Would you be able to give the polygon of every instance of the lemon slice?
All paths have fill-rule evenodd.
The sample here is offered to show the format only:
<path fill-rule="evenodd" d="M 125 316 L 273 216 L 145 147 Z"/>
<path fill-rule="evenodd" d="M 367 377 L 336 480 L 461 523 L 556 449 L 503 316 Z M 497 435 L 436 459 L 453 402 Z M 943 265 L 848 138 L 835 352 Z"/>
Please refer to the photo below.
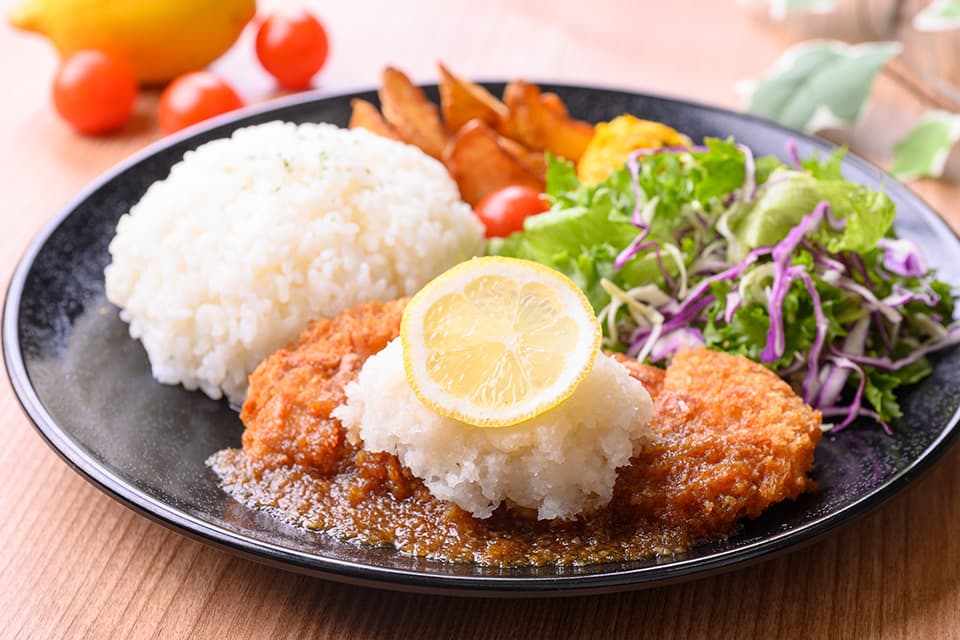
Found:
<path fill-rule="evenodd" d="M 499 257 L 484 257 L 461 263 L 431 281 L 411 299 L 404 311 L 400 331 L 405 372 L 412 389 L 421 402 L 439 414 L 477 426 L 496 427 L 514 425 L 546 411 L 567 399 L 591 370 L 600 345 L 601 328 L 588 300 L 574 282 L 559 272 L 530 261 Z"/>

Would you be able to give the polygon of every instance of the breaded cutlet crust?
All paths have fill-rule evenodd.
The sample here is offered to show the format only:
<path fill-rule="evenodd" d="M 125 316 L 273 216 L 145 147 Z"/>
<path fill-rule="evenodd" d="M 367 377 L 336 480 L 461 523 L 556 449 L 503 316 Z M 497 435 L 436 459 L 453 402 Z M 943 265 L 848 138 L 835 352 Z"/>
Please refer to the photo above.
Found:
<path fill-rule="evenodd" d="M 814 449 L 821 436 L 821 415 L 805 404 L 783 380 L 763 366 L 744 358 L 701 348 L 678 353 L 665 372 L 661 388 L 654 394 L 653 439 L 621 474 L 620 490 L 615 499 L 622 505 L 646 513 L 656 513 L 667 524 L 686 527 L 694 537 L 708 537 L 712 532 L 730 529 L 741 517 L 756 517 L 769 506 L 785 499 L 792 499 L 815 486 L 806 474 L 813 468 Z"/>
<path fill-rule="evenodd" d="M 239 415 L 246 428 L 243 437 L 243 447 L 247 455 L 273 466 L 297 464 L 329 474 L 337 468 L 343 453 L 344 434 L 340 422 L 330 417 L 330 412 L 345 401 L 344 386 L 355 379 L 365 359 L 381 350 L 399 333 L 399 325 L 406 298 L 385 303 L 376 302 L 360 305 L 342 313 L 331 320 L 323 319 L 313 321 L 295 342 L 276 352 L 260 364 L 250 377 L 248 396 Z"/>
<path fill-rule="evenodd" d="M 295 343 L 271 355 L 251 376 L 249 394 L 240 416 L 244 422 L 243 451 L 220 451 L 215 466 L 229 493 L 246 505 L 271 507 L 300 525 L 379 545 L 387 544 L 414 555 L 500 566 L 603 562 L 679 553 L 702 541 L 725 537 L 735 531 L 741 518 L 758 516 L 766 507 L 814 487 L 807 474 L 812 469 L 814 448 L 820 437 L 820 414 L 806 406 L 787 384 L 763 366 L 741 357 L 702 349 L 679 353 L 666 371 L 620 355 L 613 356 L 647 388 L 655 403 L 649 439 L 628 466 L 620 468 L 612 502 L 571 522 L 539 521 L 503 506 L 488 520 L 479 520 L 451 504 L 440 501 L 391 454 L 365 451 L 346 442 L 342 427 L 329 413 L 345 400 L 344 387 L 356 377 L 364 361 L 398 335 L 404 301 L 360 305 L 330 320 L 315 321 Z"/>

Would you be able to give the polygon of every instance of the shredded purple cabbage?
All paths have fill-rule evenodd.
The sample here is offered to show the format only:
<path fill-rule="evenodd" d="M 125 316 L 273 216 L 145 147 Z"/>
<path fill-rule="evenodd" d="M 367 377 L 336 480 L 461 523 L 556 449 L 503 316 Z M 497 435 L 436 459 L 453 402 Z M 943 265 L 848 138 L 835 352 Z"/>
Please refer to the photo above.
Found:
<path fill-rule="evenodd" d="M 928 270 L 926 263 L 919 249 L 912 241 L 905 239 L 897 239 L 883 238 L 877 244 L 884 249 L 884 266 L 888 271 L 902 276 L 919 277 L 925 274 Z"/>
<path fill-rule="evenodd" d="M 632 178 L 633 191 L 634 197 L 634 209 L 632 213 L 631 220 L 632 224 L 646 231 L 648 227 L 642 219 L 641 214 L 643 207 L 641 203 L 644 202 L 639 180 L 639 165 L 638 160 L 641 149 L 629 155 L 627 162 L 627 166 Z"/>
<path fill-rule="evenodd" d="M 637 243 L 638 239 L 641 240 L 647 235 L 645 229 L 627 248 L 618 255 L 614 263 L 615 268 L 619 269 L 634 256 L 645 249 L 653 249 L 658 267 L 668 287 L 672 289 L 674 285 L 673 278 L 663 261 L 660 246 L 656 241 L 650 241 Z"/>
<path fill-rule="evenodd" d="M 856 294 L 864 299 L 866 308 L 879 313 L 892 323 L 899 323 L 902 319 L 902 315 L 890 305 L 878 299 L 870 289 L 849 278 L 841 277 L 836 280 L 835 285 L 839 288 L 852 292 Z"/>
<path fill-rule="evenodd" d="M 795 139 L 791 137 L 787 139 L 785 146 L 787 154 L 793 166 L 797 170 L 802 170 L 802 164 Z"/>
<path fill-rule="evenodd" d="M 644 226 L 641 231 L 627 247 L 620 252 L 615 260 L 614 264 L 615 268 L 620 269 L 631 259 L 639 253 L 643 249 L 653 245 L 659 247 L 658 243 L 643 243 L 649 230 Z"/>
<path fill-rule="evenodd" d="M 857 389 L 854 397 L 851 403 L 847 408 L 847 413 L 844 419 L 832 429 L 835 431 L 840 431 L 851 423 L 859 415 L 862 408 L 862 401 L 866 383 L 866 374 L 862 368 L 847 358 L 832 356 L 828 358 L 833 364 L 836 369 L 852 371 L 858 375 L 859 380 Z M 831 407 L 835 409 L 842 409 L 842 407 Z"/>
<path fill-rule="evenodd" d="M 896 285 L 894 285 L 892 294 L 881 300 L 880 302 L 890 307 L 898 307 L 914 301 L 920 302 L 931 308 L 935 307 L 939 301 L 939 297 L 931 291 L 921 292 L 913 292 Z"/>
<path fill-rule="evenodd" d="M 883 287 L 885 297 L 877 298 L 874 281 L 862 255 L 848 251 L 832 253 L 818 244 L 816 232 L 825 226 L 834 231 L 842 231 L 848 222 L 835 214 L 828 201 L 821 201 L 776 244 L 753 249 L 733 265 L 726 258 L 725 240 L 706 243 L 686 271 L 700 278 L 682 297 L 676 290 L 676 280 L 664 263 L 659 242 L 649 238 L 649 224 L 643 219 L 645 198 L 641 188 L 639 158 L 667 151 L 702 151 L 706 147 L 669 147 L 634 151 L 628 160 L 636 204 L 630 221 L 640 230 L 634 240 L 615 258 L 617 269 L 644 252 L 653 251 L 671 299 L 656 306 L 658 321 L 630 327 L 626 353 L 655 362 L 666 361 L 680 350 L 706 344 L 704 334 L 698 327 L 710 322 L 730 324 L 748 301 L 736 284 L 753 266 L 772 264 L 772 280 L 764 295 L 769 324 L 764 347 L 759 354 L 760 361 L 775 367 L 777 373 L 798 383 L 805 401 L 828 418 L 839 418 L 834 430 L 844 429 L 860 416 L 877 420 L 889 434 L 890 428 L 877 412 L 864 406 L 869 368 L 893 372 L 913 364 L 929 354 L 960 343 L 960 324 L 943 327 L 936 312 L 942 297 L 923 279 L 910 290 L 898 284 Z M 816 332 L 808 353 L 786 353 L 785 301 L 795 284 L 805 288 L 814 317 Z M 882 266 L 889 274 L 918 279 L 928 276 L 928 267 L 916 245 L 910 241 L 886 238 L 877 243 L 883 250 Z M 915 305 L 907 316 L 905 306 L 917 303 L 929 308 L 925 322 L 934 326 L 923 335 L 933 336 L 902 359 L 867 355 L 868 343 L 893 355 L 895 344 L 902 344 L 905 317 L 919 318 Z M 860 316 L 850 320 L 840 337 L 828 339 L 829 321 L 814 278 L 824 287 L 845 292 L 859 305 Z M 754 156 L 749 148 L 737 145 L 744 155 L 744 179 L 742 185 L 721 200 L 726 208 L 755 199 L 759 191 L 785 178 L 775 176 L 758 186 Z M 690 228 L 683 233 L 696 235 L 712 226 L 700 210 L 690 211 Z M 787 141 L 787 154 L 797 171 L 804 170 L 794 140 Z M 725 282 L 735 285 L 718 301 L 712 291 L 712 285 Z M 810 256 L 810 262 L 793 263 L 799 249 Z M 888 278 L 883 269 L 875 269 L 875 277 Z"/>
<path fill-rule="evenodd" d="M 839 349 L 833 349 L 833 353 L 838 356 L 847 358 L 856 363 L 888 371 L 895 371 L 915 363 L 930 353 L 952 346 L 960 344 L 960 327 L 953 327 L 943 336 L 915 349 L 910 355 L 895 361 L 887 357 L 872 357 L 854 353 L 850 353 Z"/>
<path fill-rule="evenodd" d="M 874 284 L 864 263 L 863 258 L 860 254 L 847 252 L 840 257 L 845 263 L 849 271 L 859 276 L 868 287 L 872 287 Z"/>
<path fill-rule="evenodd" d="M 742 297 L 738 291 L 734 290 L 727 294 L 725 302 L 725 307 L 723 315 L 723 321 L 728 324 L 732 322 L 734 315 L 741 305 L 743 301 Z"/>
<path fill-rule="evenodd" d="M 824 407 L 836 405 L 845 386 L 851 369 L 847 367 L 839 366 L 832 361 L 824 368 L 823 381 L 811 405 Z M 870 324 L 869 316 L 859 319 L 844 340 L 843 351 L 850 353 L 863 353 Z"/>
<path fill-rule="evenodd" d="M 650 358 L 654 361 L 661 361 L 673 355 L 677 352 L 686 349 L 696 348 L 705 345 L 705 340 L 701 331 L 691 327 L 684 327 L 672 331 L 666 334 L 662 334 L 659 339 L 655 342 L 650 351 Z"/>
<path fill-rule="evenodd" d="M 775 266 L 775 272 L 769 309 L 771 326 L 768 333 L 766 346 L 760 355 L 762 361 L 768 363 L 776 361 L 783 356 L 785 347 L 785 338 L 782 317 L 782 305 L 793 279 L 800 275 L 790 270 L 800 267 L 789 267 L 792 255 L 807 233 L 816 229 L 823 219 L 830 204 L 824 201 L 818 204 L 812 213 L 803 217 L 798 225 L 792 229 L 784 239 L 773 248 L 773 259 Z"/>
<path fill-rule="evenodd" d="M 818 367 L 821 353 L 825 344 L 828 322 L 822 307 L 820 297 L 810 276 L 804 271 L 799 274 L 799 278 L 803 281 L 813 302 L 814 311 L 817 329 L 817 333 L 808 358 L 808 370 L 803 385 L 805 401 L 811 402 L 819 384 L 818 377 Z"/>
<path fill-rule="evenodd" d="M 873 420 L 882 426 L 884 430 L 888 435 L 892 435 L 892 430 L 889 424 L 881 419 L 879 414 L 875 411 L 865 408 L 861 406 L 855 410 L 854 417 L 866 417 Z M 837 406 L 833 407 L 820 408 L 821 413 L 824 418 L 828 418 L 842 415 L 848 417 L 851 412 L 851 407 L 846 407 Z M 837 430 L 837 427 L 832 428 Z"/>
<path fill-rule="evenodd" d="M 631 223 L 640 229 L 640 233 L 617 257 L 614 264 L 615 268 L 619 269 L 642 250 L 646 248 L 654 248 L 661 271 L 671 287 L 673 286 L 668 270 L 664 268 L 660 254 L 659 244 L 655 242 L 644 243 L 645 239 L 649 232 L 649 227 L 642 217 L 645 200 L 640 186 L 639 173 L 639 158 L 665 152 L 700 151 L 707 151 L 707 146 L 670 146 L 655 148 L 644 148 L 633 151 L 628 157 L 626 165 L 631 175 L 634 199 L 634 207 L 631 217 Z M 701 218 L 704 225 L 709 226 L 706 220 Z"/>

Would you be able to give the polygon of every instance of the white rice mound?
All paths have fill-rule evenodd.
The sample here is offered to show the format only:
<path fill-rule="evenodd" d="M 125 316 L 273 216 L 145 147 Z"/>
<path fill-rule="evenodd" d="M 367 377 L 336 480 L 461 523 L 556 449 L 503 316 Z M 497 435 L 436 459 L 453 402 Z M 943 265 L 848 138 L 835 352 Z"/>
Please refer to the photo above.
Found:
<path fill-rule="evenodd" d="M 245 398 L 248 375 L 264 357 L 294 339 L 314 317 L 329 317 L 359 303 L 410 295 L 447 268 L 483 251 L 483 229 L 442 165 L 415 147 L 385 139 L 361 129 L 345 130 L 331 125 L 272 122 L 235 131 L 231 138 L 212 141 L 190 152 L 121 219 L 109 248 L 112 260 L 105 272 L 107 298 L 119 308 L 133 338 L 143 341 L 156 380 L 201 390 L 215 399 L 224 394 L 238 405 Z"/>
<path fill-rule="evenodd" d="M 420 402 L 411 389 L 404 373 L 401 344 L 398 338 L 364 363 L 357 380 L 346 387 L 347 402 L 332 412 L 342 422 L 352 443 L 362 442 L 365 449 L 393 453 L 423 482 L 435 497 L 452 502 L 479 518 L 487 518 L 504 500 L 508 505 L 536 509 L 539 519 L 567 519 L 603 506 L 611 500 L 617 468 L 625 466 L 648 438 L 647 426 L 653 410 L 651 399 L 642 384 L 614 359 L 599 353 L 592 370 L 566 401 L 537 417 L 507 428 L 480 428 L 438 415 Z"/>

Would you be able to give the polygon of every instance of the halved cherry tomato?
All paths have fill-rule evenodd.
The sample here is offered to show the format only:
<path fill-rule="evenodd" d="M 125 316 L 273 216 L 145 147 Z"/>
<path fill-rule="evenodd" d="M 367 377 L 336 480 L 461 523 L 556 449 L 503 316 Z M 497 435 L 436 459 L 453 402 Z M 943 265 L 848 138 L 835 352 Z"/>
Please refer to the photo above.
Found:
<path fill-rule="evenodd" d="M 266 19 L 259 29 L 256 40 L 256 50 L 258 58 L 265 69 L 276 78 L 280 85 L 294 90 L 307 88 L 312 77 L 324 66 L 328 53 L 328 38 L 325 29 L 315 17 L 305 10 L 299 10 L 294 12 L 278 12 Z"/>
<path fill-rule="evenodd" d="M 121 58 L 96 50 L 80 50 L 69 57 L 62 63 L 55 76 L 53 86 L 53 102 L 60 115 L 79 132 L 87 134 L 102 134 L 121 128 L 129 118 L 132 112 L 138 91 L 138 84 L 133 70 L 129 64 Z"/>
<path fill-rule="evenodd" d="M 487 195 L 476 206 L 474 211 L 486 228 L 486 237 L 506 237 L 511 233 L 523 229 L 524 220 L 529 216 L 541 213 L 547 210 L 549 206 L 542 194 L 534 189 L 524 186 L 515 185 L 502 188 Z"/>
<path fill-rule="evenodd" d="M 185 74 L 173 80 L 162 93 L 159 104 L 158 113 L 160 127 L 167 134 L 217 115 L 242 107 L 244 103 L 231 86 L 216 75 L 207 71 L 198 71 Z"/>

